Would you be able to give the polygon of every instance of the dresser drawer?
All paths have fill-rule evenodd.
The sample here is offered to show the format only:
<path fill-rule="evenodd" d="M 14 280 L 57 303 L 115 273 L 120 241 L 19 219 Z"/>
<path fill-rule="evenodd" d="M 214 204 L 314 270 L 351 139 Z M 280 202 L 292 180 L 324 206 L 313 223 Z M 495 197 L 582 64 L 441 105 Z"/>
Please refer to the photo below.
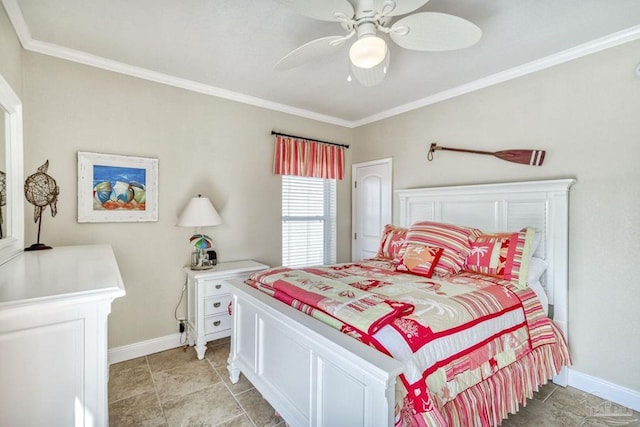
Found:
<path fill-rule="evenodd" d="M 220 331 L 227 330 L 231 328 L 232 317 L 227 314 L 229 313 L 224 313 L 207 317 L 204 319 L 205 325 L 205 334 L 209 334 L 214 333 Z"/>
<path fill-rule="evenodd" d="M 224 280 L 220 279 L 208 279 L 204 281 L 204 298 L 215 295 L 226 294 L 230 292 L 229 287 Z"/>
<path fill-rule="evenodd" d="M 216 295 L 230 293 L 230 288 L 228 284 L 224 281 L 231 278 L 244 281 L 249 278 L 251 274 L 237 274 L 232 277 L 228 277 L 223 279 L 206 279 L 203 281 L 204 289 L 204 298 L 212 295 Z"/>
<path fill-rule="evenodd" d="M 233 297 L 229 294 L 225 294 L 221 295 L 216 295 L 212 297 L 204 299 L 204 315 L 207 316 L 214 314 L 224 313 L 228 314 L 228 307 Z"/>

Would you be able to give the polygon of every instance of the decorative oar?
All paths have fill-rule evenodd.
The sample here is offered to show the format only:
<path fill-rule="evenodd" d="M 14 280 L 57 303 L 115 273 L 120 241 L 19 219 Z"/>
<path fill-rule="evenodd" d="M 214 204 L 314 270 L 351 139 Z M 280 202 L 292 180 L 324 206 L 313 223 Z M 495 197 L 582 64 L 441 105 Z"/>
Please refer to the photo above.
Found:
<path fill-rule="evenodd" d="M 428 161 L 433 161 L 433 155 L 436 150 L 443 150 L 476 154 L 491 155 L 506 161 L 535 166 L 541 166 L 545 157 L 545 150 L 539 150 L 518 149 L 510 150 L 505 150 L 494 152 L 476 150 L 452 148 L 437 146 L 437 143 L 432 143 L 427 156 Z"/>

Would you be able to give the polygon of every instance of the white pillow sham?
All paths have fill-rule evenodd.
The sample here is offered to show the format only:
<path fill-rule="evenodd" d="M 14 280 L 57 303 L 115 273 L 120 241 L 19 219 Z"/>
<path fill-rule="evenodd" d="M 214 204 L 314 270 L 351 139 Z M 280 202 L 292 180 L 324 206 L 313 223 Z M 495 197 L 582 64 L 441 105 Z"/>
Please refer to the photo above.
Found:
<path fill-rule="evenodd" d="M 542 258 L 532 257 L 529 263 L 527 274 L 527 282 L 530 286 L 531 283 L 539 282 L 542 275 L 545 271 L 549 265 Z"/>
<path fill-rule="evenodd" d="M 542 239 L 542 232 L 536 229 L 536 232 L 532 240 L 531 253 L 533 257 L 540 257 L 540 254 L 541 250 L 540 246 Z"/>

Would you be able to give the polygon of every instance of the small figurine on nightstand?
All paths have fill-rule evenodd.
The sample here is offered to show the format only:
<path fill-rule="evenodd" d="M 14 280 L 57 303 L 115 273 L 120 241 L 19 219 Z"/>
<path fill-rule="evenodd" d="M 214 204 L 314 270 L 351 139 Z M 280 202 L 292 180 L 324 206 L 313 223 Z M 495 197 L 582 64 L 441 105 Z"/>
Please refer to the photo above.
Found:
<path fill-rule="evenodd" d="M 195 234 L 190 239 L 196 250 L 192 255 L 191 262 L 191 270 L 206 270 L 211 269 L 215 265 L 210 258 L 209 253 L 206 251 L 212 248 L 212 240 L 209 236 L 202 234 Z"/>

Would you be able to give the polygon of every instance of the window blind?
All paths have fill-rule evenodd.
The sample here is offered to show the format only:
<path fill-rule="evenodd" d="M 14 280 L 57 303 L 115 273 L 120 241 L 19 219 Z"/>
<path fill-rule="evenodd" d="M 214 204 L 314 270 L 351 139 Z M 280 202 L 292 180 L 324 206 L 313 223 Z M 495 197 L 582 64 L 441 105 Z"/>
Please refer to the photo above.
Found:
<path fill-rule="evenodd" d="M 335 180 L 282 175 L 282 265 L 290 267 L 299 267 L 335 263 L 336 255 L 336 187 Z"/>

